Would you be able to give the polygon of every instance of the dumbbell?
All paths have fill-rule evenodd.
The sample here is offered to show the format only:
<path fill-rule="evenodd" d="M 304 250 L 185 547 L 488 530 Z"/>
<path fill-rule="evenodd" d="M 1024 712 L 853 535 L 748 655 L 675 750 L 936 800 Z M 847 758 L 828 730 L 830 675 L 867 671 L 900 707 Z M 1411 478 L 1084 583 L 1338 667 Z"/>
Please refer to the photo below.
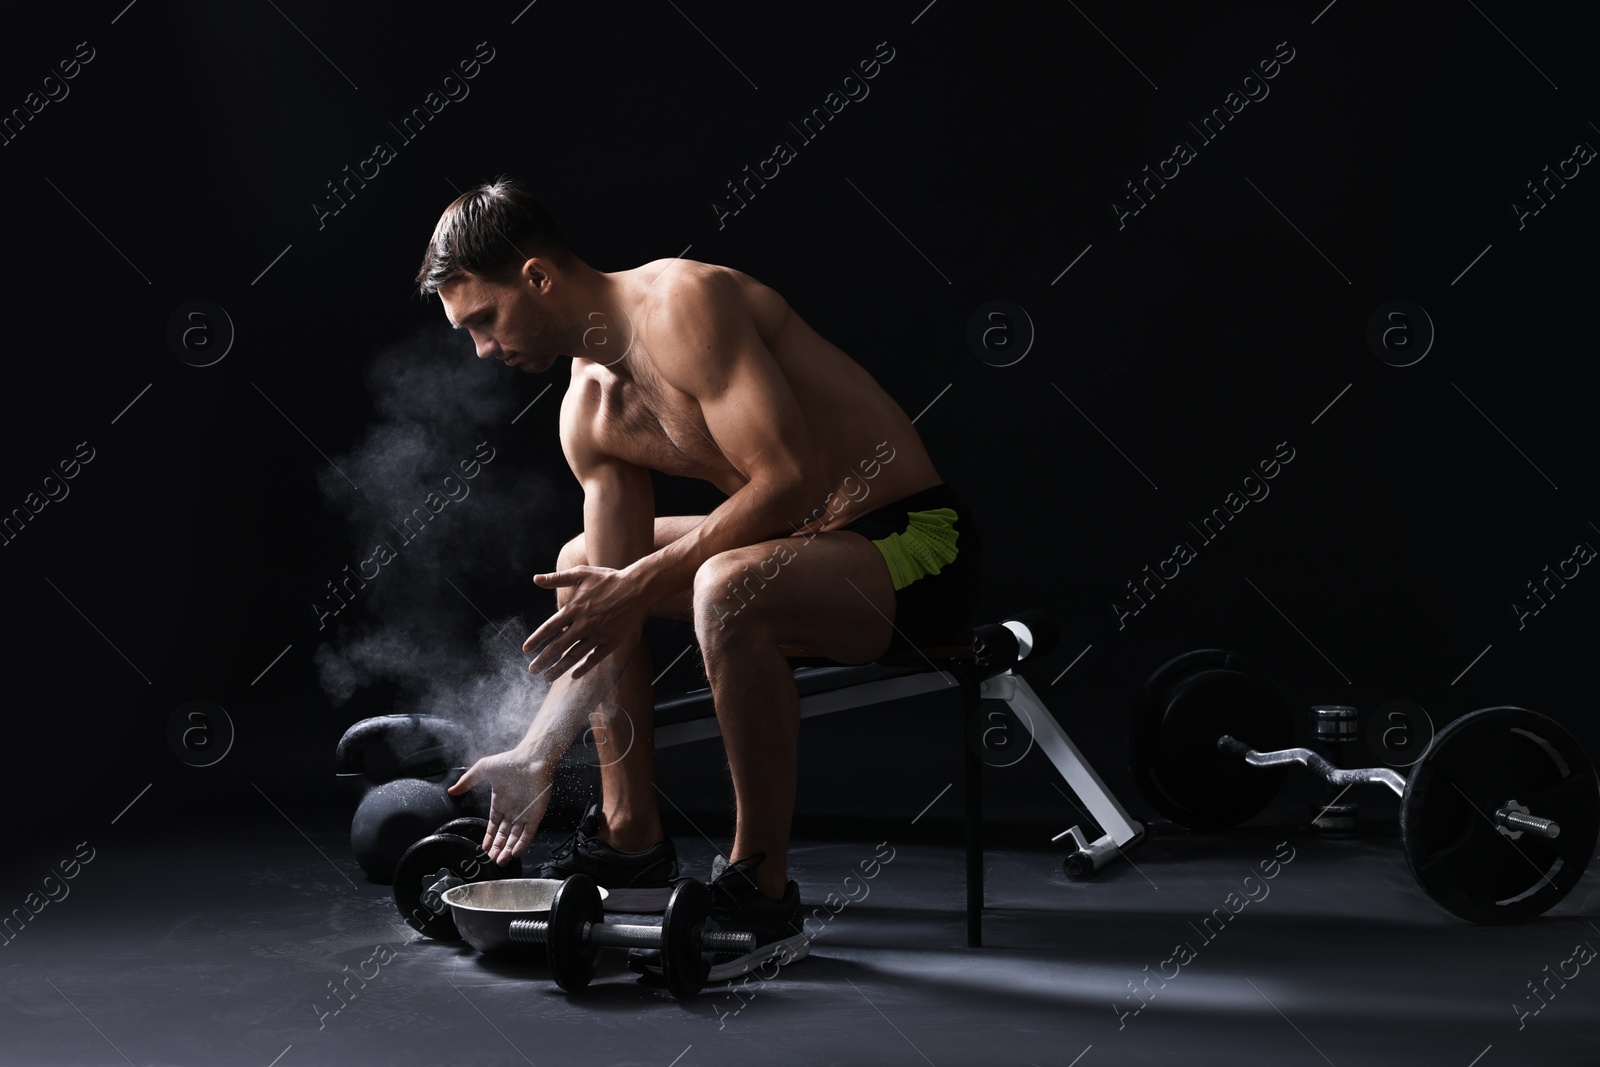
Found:
<path fill-rule="evenodd" d="M 1354 766 L 1351 750 L 1360 737 L 1358 708 L 1347 705 L 1316 705 L 1309 708 L 1314 748 L 1338 769 Z M 1330 838 L 1346 838 L 1354 836 L 1358 831 L 1359 807 L 1354 800 L 1343 800 L 1330 782 L 1322 801 L 1311 806 L 1312 825 L 1320 835 Z"/>
<path fill-rule="evenodd" d="M 508 933 L 512 941 L 545 945 L 554 980 L 561 989 L 572 993 L 587 987 L 595 972 L 600 947 L 647 948 L 661 951 L 664 981 L 675 998 L 687 999 L 696 995 L 707 981 L 711 964 L 706 956 L 713 951 L 748 953 L 756 950 L 755 936 L 748 932 L 705 931 L 712 896 L 705 883 L 683 878 L 671 893 L 661 926 L 605 923 L 601 896 L 595 882 L 584 874 L 573 874 L 557 887 L 547 919 L 519 919 L 511 922 Z"/>
<path fill-rule="evenodd" d="M 1517 707 L 1490 707 L 1471 712 L 1440 730 L 1406 779 L 1391 768 L 1340 768 L 1310 749 L 1293 747 L 1292 721 L 1283 695 L 1240 656 L 1218 650 L 1204 650 L 1176 658 L 1150 677 L 1147 704 L 1134 719 L 1132 760 L 1137 782 L 1151 804 L 1174 821 L 1198 829 L 1223 829 L 1257 815 L 1279 790 L 1289 764 L 1306 765 L 1336 788 L 1379 783 L 1400 795 L 1402 847 L 1411 872 L 1428 895 L 1457 916 L 1480 923 L 1510 923 L 1538 916 L 1560 901 L 1577 884 L 1592 857 L 1600 830 L 1600 793 L 1592 763 L 1573 736 L 1548 716 Z"/>
<path fill-rule="evenodd" d="M 461 940 L 451 910 L 441 898 L 444 891 L 459 885 L 521 876 L 521 858 L 516 856 L 505 866 L 498 865 L 481 850 L 481 842 L 488 829 L 487 820 L 476 818 L 457 818 L 443 824 L 436 832 L 413 843 L 404 853 L 396 865 L 392 882 L 395 904 L 405 922 L 424 936 L 437 940 Z"/>

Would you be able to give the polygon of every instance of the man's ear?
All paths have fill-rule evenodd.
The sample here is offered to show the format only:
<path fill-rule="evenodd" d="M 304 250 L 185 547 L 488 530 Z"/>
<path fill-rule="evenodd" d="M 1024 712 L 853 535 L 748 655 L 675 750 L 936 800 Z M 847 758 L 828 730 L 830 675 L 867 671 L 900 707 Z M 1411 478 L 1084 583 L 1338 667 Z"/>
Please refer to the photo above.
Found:
<path fill-rule="evenodd" d="M 541 291 L 545 290 L 553 279 L 553 275 L 548 261 L 538 257 L 532 257 L 524 261 L 519 271 L 519 280 L 525 283 L 530 284 Z"/>

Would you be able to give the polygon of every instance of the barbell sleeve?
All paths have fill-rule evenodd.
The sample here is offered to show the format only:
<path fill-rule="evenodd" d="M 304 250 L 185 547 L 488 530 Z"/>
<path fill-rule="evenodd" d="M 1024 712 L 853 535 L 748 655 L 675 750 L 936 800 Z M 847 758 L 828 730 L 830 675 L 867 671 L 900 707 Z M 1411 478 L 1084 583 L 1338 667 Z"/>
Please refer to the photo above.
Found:
<path fill-rule="evenodd" d="M 1495 820 L 1500 826 L 1519 831 L 1527 831 L 1551 840 L 1555 839 L 1560 833 L 1559 823 L 1510 808 L 1505 807 L 1495 811 Z"/>
<path fill-rule="evenodd" d="M 1305 748 L 1292 748 L 1275 751 L 1260 752 L 1228 735 L 1219 736 L 1217 746 L 1219 751 L 1236 755 L 1255 766 L 1268 766 L 1290 763 L 1299 763 L 1315 771 L 1336 786 L 1371 783 L 1383 784 L 1393 790 L 1397 796 L 1403 796 L 1407 779 L 1387 768 L 1340 769 L 1319 754 Z"/>

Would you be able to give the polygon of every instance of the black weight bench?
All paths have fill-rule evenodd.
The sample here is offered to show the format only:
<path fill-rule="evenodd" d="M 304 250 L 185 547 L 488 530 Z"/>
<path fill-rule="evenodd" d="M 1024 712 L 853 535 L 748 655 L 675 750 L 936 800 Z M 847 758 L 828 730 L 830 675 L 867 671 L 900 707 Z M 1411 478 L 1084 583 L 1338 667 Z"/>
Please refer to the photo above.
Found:
<path fill-rule="evenodd" d="M 1076 847 L 1063 864 L 1070 878 L 1085 879 L 1143 837 L 1144 829 L 1116 800 L 1024 678 L 1014 674 L 1011 668 L 1054 647 L 1058 632 L 1054 620 L 1044 611 L 1026 611 L 1000 622 L 974 627 L 969 640 L 859 665 L 845 665 L 815 657 L 789 656 L 801 701 L 802 719 L 953 688 L 962 694 L 961 738 L 964 756 L 966 878 L 968 946 L 981 946 L 981 915 L 983 907 L 982 758 L 968 739 L 968 721 L 992 701 L 994 711 L 1003 706 L 1024 728 L 1102 830 L 1093 840 L 1076 824 L 1053 839 L 1072 838 Z M 657 703 L 654 715 L 656 749 L 720 736 L 709 689 L 700 689 Z"/>

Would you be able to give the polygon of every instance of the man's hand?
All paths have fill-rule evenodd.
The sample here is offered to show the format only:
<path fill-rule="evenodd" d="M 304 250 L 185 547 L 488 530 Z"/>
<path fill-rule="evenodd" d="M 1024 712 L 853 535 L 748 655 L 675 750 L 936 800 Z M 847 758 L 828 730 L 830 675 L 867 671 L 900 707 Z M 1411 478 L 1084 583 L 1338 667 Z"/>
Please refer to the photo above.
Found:
<path fill-rule="evenodd" d="M 518 748 L 479 759 L 447 792 L 458 796 L 486 780 L 492 787 L 487 831 L 481 846 L 491 860 L 502 866 L 523 853 L 532 841 L 549 803 L 555 766 L 533 756 L 523 749 Z"/>
<path fill-rule="evenodd" d="M 626 571 L 594 566 L 580 566 L 557 572 L 535 575 L 533 580 L 542 588 L 572 587 L 570 599 L 524 641 L 524 654 L 536 654 L 528 669 L 533 673 L 544 672 L 546 680 L 554 680 L 576 665 L 571 677 L 581 678 L 634 635 L 640 633 L 649 608 L 639 593 L 639 583 Z"/>

